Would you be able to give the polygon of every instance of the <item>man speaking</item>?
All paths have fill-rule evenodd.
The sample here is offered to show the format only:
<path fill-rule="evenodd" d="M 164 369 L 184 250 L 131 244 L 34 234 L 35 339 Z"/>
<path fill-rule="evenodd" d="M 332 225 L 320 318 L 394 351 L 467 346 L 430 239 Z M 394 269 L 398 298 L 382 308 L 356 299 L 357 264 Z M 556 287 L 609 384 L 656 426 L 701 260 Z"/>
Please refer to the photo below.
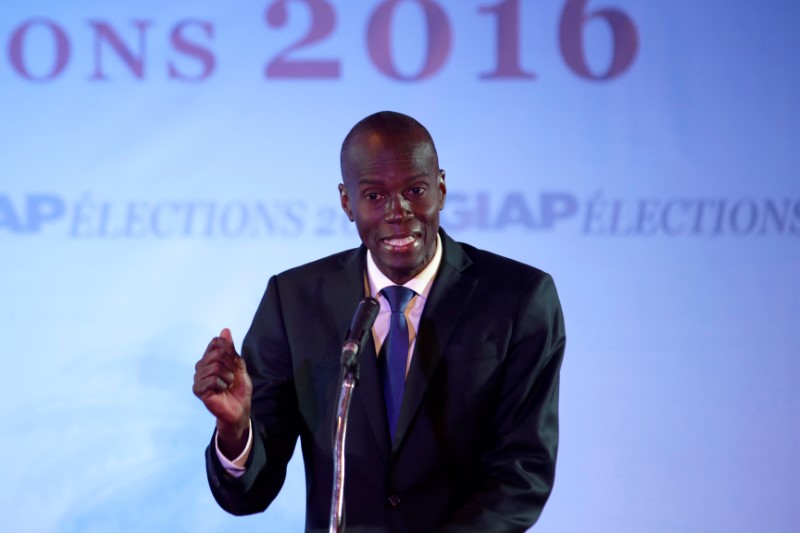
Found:
<path fill-rule="evenodd" d="M 537 520 L 553 486 L 558 438 L 558 385 L 566 338 L 562 314 L 552 277 L 540 270 L 453 240 L 439 227 L 439 211 L 445 207 L 446 183 L 430 133 L 412 117 L 385 111 L 362 119 L 346 136 L 341 151 L 340 206 L 356 225 L 362 246 L 272 276 L 243 344 L 241 358 L 236 352 L 228 329 L 212 340 L 196 367 L 193 390 L 216 419 L 216 430 L 205 456 L 212 494 L 222 507 L 235 515 L 264 511 L 278 494 L 299 435 L 306 476 L 306 530 L 328 530 L 333 478 L 333 424 L 340 367 L 340 348 L 356 305 L 367 295 L 379 299 L 380 311 L 360 359 L 360 382 L 353 396 L 347 435 L 345 502 L 347 532 L 524 531 Z"/>

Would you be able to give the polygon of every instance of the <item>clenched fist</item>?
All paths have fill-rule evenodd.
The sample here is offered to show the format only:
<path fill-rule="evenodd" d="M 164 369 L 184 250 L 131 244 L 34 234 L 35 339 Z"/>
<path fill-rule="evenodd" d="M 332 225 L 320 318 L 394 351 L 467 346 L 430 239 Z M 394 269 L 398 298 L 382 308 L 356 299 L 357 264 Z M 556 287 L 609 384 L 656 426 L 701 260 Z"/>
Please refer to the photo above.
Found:
<path fill-rule="evenodd" d="M 247 441 L 252 394 L 252 382 L 247 372 L 245 362 L 236 352 L 229 329 L 224 328 L 219 335 L 211 340 L 202 357 L 195 366 L 193 392 L 204 403 L 206 407 L 217 419 L 217 430 L 220 450 L 227 458 L 236 458 L 244 449 Z"/>

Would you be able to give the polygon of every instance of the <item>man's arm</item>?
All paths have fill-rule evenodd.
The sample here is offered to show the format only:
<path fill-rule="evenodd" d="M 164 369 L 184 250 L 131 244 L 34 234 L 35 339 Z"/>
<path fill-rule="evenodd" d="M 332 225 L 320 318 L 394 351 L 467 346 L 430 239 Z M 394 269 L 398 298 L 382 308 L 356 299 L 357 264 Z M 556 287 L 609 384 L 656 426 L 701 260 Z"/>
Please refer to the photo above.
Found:
<path fill-rule="evenodd" d="M 252 424 L 252 441 L 244 472 L 239 478 L 230 475 L 219 460 L 213 438 L 206 451 L 206 462 L 209 484 L 216 501 L 228 512 L 239 515 L 264 511 L 279 493 L 285 479 L 286 467 L 293 452 L 299 432 L 298 414 L 294 387 L 291 357 L 284 326 L 276 278 L 272 277 L 243 344 L 242 355 L 253 389 L 250 417 Z M 244 430 L 238 447 L 225 449 L 220 441 L 220 449 L 226 457 L 235 457 L 244 449 L 248 433 Z"/>
<path fill-rule="evenodd" d="M 481 486 L 441 529 L 441 531 L 475 532 L 524 531 L 537 520 L 553 487 L 558 440 L 558 407 L 559 373 L 565 349 L 565 332 L 562 311 L 552 278 L 546 275 L 537 278 L 526 292 L 526 297 L 515 318 L 514 329 L 520 333 L 513 340 L 506 355 L 501 391 L 493 422 L 494 434 L 488 449 L 482 456 L 480 466 L 482 479 Z"/>

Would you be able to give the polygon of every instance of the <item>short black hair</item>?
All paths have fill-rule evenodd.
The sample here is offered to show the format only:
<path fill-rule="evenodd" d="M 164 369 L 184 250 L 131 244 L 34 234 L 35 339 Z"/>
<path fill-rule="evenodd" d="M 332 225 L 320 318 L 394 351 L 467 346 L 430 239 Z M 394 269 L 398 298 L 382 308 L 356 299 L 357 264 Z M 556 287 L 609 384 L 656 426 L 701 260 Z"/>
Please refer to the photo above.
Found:
<path fill-rule="evenodd" d="M 343 141 L 340 153 L 340 165 L 344 176 L 344 158 L 354 138 L 364 132 L 378 132 L 387 134 L 391 136 L 414 133 L 418 134 L 422 133 L 429 143 L 434 155 L 438 161 L 438 156 L 434 142 L 427 128 L 414 118 L 405 114 L 393 111 L 380 111 L 364 118 L 354 125 Z"/>

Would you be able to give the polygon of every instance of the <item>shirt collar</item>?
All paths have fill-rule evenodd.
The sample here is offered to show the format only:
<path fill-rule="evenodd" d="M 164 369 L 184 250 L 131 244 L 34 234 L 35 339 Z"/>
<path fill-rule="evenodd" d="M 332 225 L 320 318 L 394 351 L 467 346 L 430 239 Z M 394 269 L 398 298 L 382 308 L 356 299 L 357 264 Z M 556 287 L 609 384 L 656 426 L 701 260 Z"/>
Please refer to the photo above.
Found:
<path fill-rule="evenodd" d="M 420 273 L 402 286 L 412 289 L 417 294 L 426 299 L 431 288 L 433 280 L 441 262 L 442 254 L 442 247 L 441 238 L 437 232 L 436 249 L 433 258 Z M 371 294 L 376 297 L 384 287 L 397 285 L 383 274 L 378 268 L 373 259 L 371 252 L 368 249 L 367 256 L 367 275 Z"/>

